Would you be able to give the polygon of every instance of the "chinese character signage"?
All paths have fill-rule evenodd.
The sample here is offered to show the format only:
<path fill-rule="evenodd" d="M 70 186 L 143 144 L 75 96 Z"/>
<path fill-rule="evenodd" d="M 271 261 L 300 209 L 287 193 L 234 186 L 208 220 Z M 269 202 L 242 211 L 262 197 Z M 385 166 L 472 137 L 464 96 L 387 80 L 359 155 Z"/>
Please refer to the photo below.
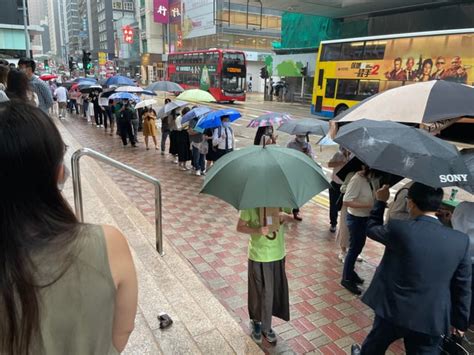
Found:
<path fill-rule="evenodd" d="M 123 35 L 123 41 L 128 44 L 133 44 L 134 40 L 133 38 L 134 34 L 133 28 L 130 26 L 127 25 L 122 27 Z"/>
<path fill-rule="evenodd" d="M 169 5 L 169 22 L 172 24 L 180 24 L 181 22 L 181 0 L 171 0 L 170 4 Z"/>
<path fill-rule="evenodd" d="M 153 0 L 154 8 L 154 22 L 156 23 L 160 23 L 165 24 L 169 23 L 169 1 L 167 0 Z"/>

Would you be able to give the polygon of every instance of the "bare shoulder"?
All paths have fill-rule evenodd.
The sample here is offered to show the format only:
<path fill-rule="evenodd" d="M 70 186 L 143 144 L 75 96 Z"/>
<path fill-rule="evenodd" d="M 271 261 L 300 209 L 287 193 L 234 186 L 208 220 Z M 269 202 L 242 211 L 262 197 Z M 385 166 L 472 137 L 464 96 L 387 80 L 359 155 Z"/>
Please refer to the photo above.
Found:
<path fill-rule="evenodd" d="M 129 249 L 128 243 L 125 237 L 120 230 L 113 226 L 107 225 L 102 225 L 104 233 L 105 240 L 107 245 L 107 249 L 115 251 L 125 250 Z"/>

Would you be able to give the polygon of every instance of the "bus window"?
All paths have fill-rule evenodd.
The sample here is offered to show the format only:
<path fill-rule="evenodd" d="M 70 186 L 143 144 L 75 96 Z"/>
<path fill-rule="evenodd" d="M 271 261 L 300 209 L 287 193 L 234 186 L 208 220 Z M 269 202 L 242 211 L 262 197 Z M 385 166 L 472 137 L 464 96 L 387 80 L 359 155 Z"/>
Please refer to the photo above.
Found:
<path fill-rule="evenodd" d="M 335 43 L 333 44 L 329 44 L 323 45 L 323 50 L 321 56 L 321 61 L 327 61 L 340 60 L 341 50 L 342 43 Z"/>
<path fill-rule="evenodd" d="M 368 41 L 367 43 L 366 41 L 364 52 L 363 59 L 373 60 L 374 59 L 383 59 L 384 57 L 386 45 L 387 41 Z"/>
<path fill-rule="evenodd" d="M 336 84 L 336 79 L 327 79 L 326 82 L 325 98 L 329 98 L 333 99 L 335 94 Z"/>
<path fill-rule="evenodd" d="M 379 81 L 377 80 L 360 80 L 358 90 L 358 98 L 362 100 L 379 92 Z"/>
<path fill-rule="evenodd" d="M 342 44 L 341 55 L 341 59 L 344 60 L 358 60 L 362 58 L 362 56 L 364 48 L 364 42 L 351 42 L 349 43 L 344 43 Z"/>
<path fill-rule="evenodd" d="M 337 89 L 336 99 L 343 99 L 354 100 L 357 98 L 358 80 L 346 79 L 339 79 Z"/>

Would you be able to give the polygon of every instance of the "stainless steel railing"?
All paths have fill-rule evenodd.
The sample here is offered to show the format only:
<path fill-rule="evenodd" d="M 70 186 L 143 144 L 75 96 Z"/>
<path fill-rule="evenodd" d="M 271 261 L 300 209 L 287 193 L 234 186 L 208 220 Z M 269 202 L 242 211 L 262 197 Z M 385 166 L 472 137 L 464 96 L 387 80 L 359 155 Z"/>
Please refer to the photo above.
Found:
<path fill-rule="evenodd" d="M 137 170 L 107 156 L 91 149 L 87 148 L 82 148 L 73 153 L 71 158 L 72 176 L 74 195 L 75 210 L 77 218 L 82 222 L 84 221 L 83 206 L 82 191 L 79 160 L 83 156 L 88 156 L 134 176 L 145 181 L 152 183 L 155 187 L 155 215 L 156 237 L 156 248 L 160 255 L 164 255 L 163 249 L 162 226 L 162 208 L 161 185 L 158 179 Z"/>

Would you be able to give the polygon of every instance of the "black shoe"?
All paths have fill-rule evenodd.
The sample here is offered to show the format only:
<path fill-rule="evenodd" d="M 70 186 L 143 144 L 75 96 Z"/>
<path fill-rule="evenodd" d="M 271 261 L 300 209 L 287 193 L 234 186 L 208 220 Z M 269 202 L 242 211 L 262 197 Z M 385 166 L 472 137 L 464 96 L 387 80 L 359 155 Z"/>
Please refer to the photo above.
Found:
<path fill-rule="evenodd" d="M 136 144 L 132 144 L 132 147 L 135 148 L 138 146 Z"/>
<path fill-rule="evenodd" d="M 356 283 L 348 280 L 341 280 L 341 285 L 345 288 L 352 293 L 356 295 L 361 295 L 362 293 L 362 292 L 359 288 Z"/>
<path fill-rule="evenodd" d="M 351 347 L 351 355 L 360 355 L 361 353 L 361 349 L 359 345 L 357 344 L 353 344 Z"/>
<path fill-rule="evenodd" d="M 363 284 L 365 280 L 361 278 L 360 277 L 357 273 L 354 273 L 355 277 L 354 275 L 353 280 L 356 284 L 360 285 Z"/>
<path fill-rule="evenodd" d="M 336 225 L 331 225 L 329 230 L 330 230 L 331 233 L 334 233 L 338 230 L 337 229 Z"/>

